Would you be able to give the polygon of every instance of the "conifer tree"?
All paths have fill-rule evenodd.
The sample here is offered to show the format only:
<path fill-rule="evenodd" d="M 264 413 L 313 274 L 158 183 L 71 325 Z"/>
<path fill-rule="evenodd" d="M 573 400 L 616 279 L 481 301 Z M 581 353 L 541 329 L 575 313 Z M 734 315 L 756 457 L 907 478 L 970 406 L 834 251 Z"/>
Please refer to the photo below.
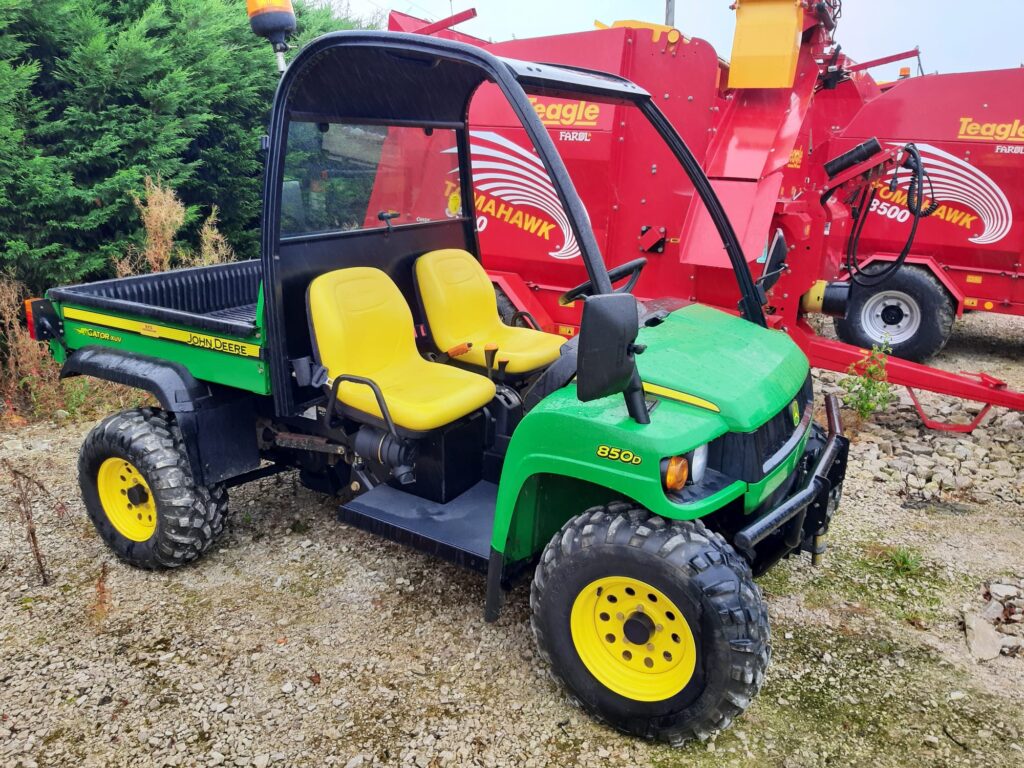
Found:
<path fill-rule="evenodd" d="M 257 257 L 262 162 L 257 143 L 265 128 L 277 76 L 269 46 L 249 32 L 244 0 L 35 0 L 31 3 L 0 0 L 0 269 L 39 290 L 55 284 L 109 276 L 111 260 L 139 243 L 141 227 L 134 203 L 149 176 L 176 190 L 189 211 L 184 234 L 197 242 L 202 218 L 217 205 L 221 230 L 240 258 Z M 301 42 L 327 31 L 354 25 L 308 2 L 295 2 Z"/>

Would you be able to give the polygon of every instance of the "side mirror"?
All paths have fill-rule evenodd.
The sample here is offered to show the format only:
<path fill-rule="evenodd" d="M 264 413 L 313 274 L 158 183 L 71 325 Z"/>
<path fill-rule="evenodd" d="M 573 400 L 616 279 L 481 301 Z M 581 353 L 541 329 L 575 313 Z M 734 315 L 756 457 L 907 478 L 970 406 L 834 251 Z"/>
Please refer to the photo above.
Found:
<path fill-rule="evenodd" d="M 641 423 L 649 423 L 649 417 L 643 395 L 642 385 L 636 368 L 635 354 L 644 350 L 635 344 L 639 329 L 637 301 L 632 294 L 603 294 L 588 297 L 584 305 L 577 355 L 577 397 L 585 402 L 624 392 L 630 416 Z"/>

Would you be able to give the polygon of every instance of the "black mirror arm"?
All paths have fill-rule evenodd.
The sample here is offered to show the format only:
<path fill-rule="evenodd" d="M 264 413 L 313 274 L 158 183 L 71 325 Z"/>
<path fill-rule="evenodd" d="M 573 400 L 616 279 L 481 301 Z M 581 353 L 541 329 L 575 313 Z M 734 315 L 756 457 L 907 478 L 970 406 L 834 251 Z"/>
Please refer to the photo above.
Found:
<path fill-rule="evenodd" d="M 633 374 L 629 383 L 623 393 L 628 413 L 631 418 L 639 424 L 649 424 L 651 420 L 644 393 L 642 381 L 638 370 L 634 367 Z"/>

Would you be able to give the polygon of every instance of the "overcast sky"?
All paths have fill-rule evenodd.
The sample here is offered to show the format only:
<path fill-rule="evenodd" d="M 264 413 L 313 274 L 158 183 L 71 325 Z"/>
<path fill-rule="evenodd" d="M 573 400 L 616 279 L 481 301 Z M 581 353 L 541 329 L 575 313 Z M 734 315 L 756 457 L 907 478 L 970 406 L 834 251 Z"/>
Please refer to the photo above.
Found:
<path fill-rule="evenodd" d="M 1024 63 L 1024 0 L 846 0 L 837 39 L 849 55 L 863 61 L 920 46 L 925 70 L 947 72 L 1016 67 Z M 477 0 L 470 2 L 455 0 L 348 0 L 354 14 L 365 16 L 393 9 L 433 20 L 470 8 L 476 8 L 478 17 L 457 27 L 465 33 L 495 41 L 593 29 L 594 20 L 605 22 L 628 18 L 663 23 L 665 0 Z M 676 0 L 676 25 L 685 35 L 707 39 L 724 59 L 730 55 L 734 22 L 731 0 Z M 884 80 L 896 77 L 900 64 L 874 70 L 875 77 Z"/>

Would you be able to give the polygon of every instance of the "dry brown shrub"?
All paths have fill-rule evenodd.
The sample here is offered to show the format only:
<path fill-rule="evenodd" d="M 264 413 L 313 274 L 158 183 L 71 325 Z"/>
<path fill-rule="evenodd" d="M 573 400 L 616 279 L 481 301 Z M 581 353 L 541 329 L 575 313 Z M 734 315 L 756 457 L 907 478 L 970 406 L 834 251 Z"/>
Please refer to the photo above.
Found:
<path fill-rule="evenodd" d="M 115 274 L 119 278 L 150 272 L 162 272 L 175 267 L 207 266 L 234 261 L 234 250 L 219 229 L 219 209 L 215 204 L 201 227 L 199 235 L 199 251 L 176 245 L 175 240 L 187 217 L 187 210 L 173 189 L 163 184 L 159 178 L 146 177 L 144 197 L 134 196 L 134 201 L 144 227 L 145 241 L 143 248 L 130 247 L 124 255 L 111 259 Z"/>
<path fill-rule="evenodd" d="M 134 194 L 133 198 L 143 224 L 146 240 L 142 255 L 151 272 L 162 272 L 169 268 L 177 252 L 174 239 L 186 221 L 186 208 L 172 188 L 164 185 L 159 177 L 155 181 L 147 175 L 144 182 L 145 188 L 144 199 Z"/>
<path fill-rule="evenodd" d="M 121 257 L 112 257 L 112 263 L 116 277 L 118 279 L 143 273 L 146 261 L 141 252 L 133 246 L 130 246 L 125 254 Z"/>
<path fill-rule="evenodd" d="M 33 510 L 33 501 L 39 498 L 50 503 L 58 519 L 67 515 L 67 506 L 64 501 L 52 494 L 47 486 L 37 478 L 18 468 L 8 458 L 0 458 L 0 476 L 7 475 L 11 486 L 14 490 L 17 501 L 18 516 L 25 530 L 26 538 L 41 582 L 44 586 L 49 584 L 49 577 L 44 556 L 39 545 L 37 527 Z"/>
<path fill-rule="evenodd" d="M 147 393 L 124 386 L 82 377 L 71 378 L 62 382 L 59 377 L 60 366 L 53 358 L 47 345 L 32 339 L 24 322 L 23 303 L 28 293 L 22 284 L 8 277 L 0 276 L 0 425 L 21 426 L 29 421 L 53 418 L 59 415 L 65 418 L 87 418 L 126 408 L 136 407 L 151 400 Z"/>
<path fill-rule="evenodd" d="M 0 395 L 3 399 L 3 419 L 15 424 L 22 423 L 25 415 L 34 413 L 51 394 L 60 390 L 58 377 L 59 368 L 50 355 L 45 345 L 33 340 L 22 321 L 23 305 L 27 292 L 22 284 L 8 277 L 0 276 Z"/>
<path fill-rule="evenodd" d="M 208 266 L 226 263 L 234 260 L 234 252 L 224 235 L 219 230 L 219 208 L 214 204 L 210 214 L 204 222 L 200 230 L 200 248 L 198 252 L 183 250 L 179 253 L 179 258 L 184 266 Z"/>
<path fill-rule="evenodd" d="M 226 263 L 234 260 L 234 252 L 224 235 L 219 230 L 219 208 L 214 204 L 200 231 L 200 250 L 197 265 L 209 265 Z"/>
<path fill-rule="evenodd" d="M 107 580 L 109 573 L 109 564 L 104 560 L 101 564 L 100 572 L 95 583 L 95 597 L 92 603 L 88 607 L 87 611 L 90 619 L 96 625 L 102 624 L 110 612 L 111 606 L 110 590 L 107 584 Z"/>

